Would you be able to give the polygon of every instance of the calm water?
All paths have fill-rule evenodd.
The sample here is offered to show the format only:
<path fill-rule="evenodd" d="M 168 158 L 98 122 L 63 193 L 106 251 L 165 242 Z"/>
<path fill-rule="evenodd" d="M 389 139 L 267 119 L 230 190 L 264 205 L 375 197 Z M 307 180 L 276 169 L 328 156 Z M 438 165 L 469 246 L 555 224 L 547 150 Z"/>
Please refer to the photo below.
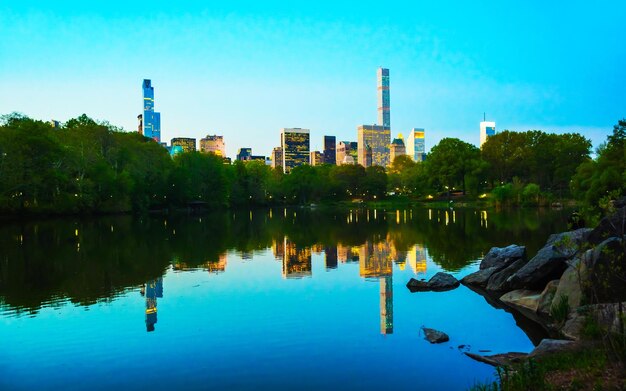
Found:
<path fill-rule="evenodd" d="M 459 278 L 477 269 L 477 261 L 491 247 L 515 243 L 527 245 L 532 256 L 551 233 L 566 229 L 566 212 L 533 210 L 502 213 L 456 210 L 348 210 L 323 212 L 300 209 L 273 209 L 231 214 L 192 216 L 111 217 L 83 220 L 63 220 L 0 224 L 0 389 L 222 389 L 428 389 L 445 390 L 466 389 L 474 383 L 494 378 L 492 368 L 463 356 L 462 350 L 499 352 L 532 350 L 533 341 L 517 324 L 512 314 L 490 306 L 483 297 L 462 286 L 450 292 L 411 294 L 405 286 L 410 277 L 427 279 L 438 271 L 449 271 Z M 450 334 L 450 343 L 432 345 L 423 339 L 420 326 L 437 328 Z"/>

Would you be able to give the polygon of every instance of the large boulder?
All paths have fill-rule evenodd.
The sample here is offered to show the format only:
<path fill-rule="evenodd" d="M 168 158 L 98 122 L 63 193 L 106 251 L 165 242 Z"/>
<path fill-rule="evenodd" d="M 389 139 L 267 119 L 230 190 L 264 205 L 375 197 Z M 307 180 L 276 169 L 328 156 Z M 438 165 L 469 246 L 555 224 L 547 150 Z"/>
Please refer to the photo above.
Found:
<path fill-rule="evenodd" d="M 626 315 L 626 301 L 619 303 L 609 303 L 589 305 L 579 307 L 576 311 L 572 311 L 569 315 L 567 320 L 561 330 L 561 334 L 567 338 L 574 340 L 579 340 L 586 324 L 590 321 L 594 323 L 604 332 L 618 333 L 623 334 L 626 327 L 624 323 L 624 318 Z"/>
<path fill-rule="evenodd" d="M 514 262 L 510 265 L 504 269 L 493 274 L 489 280 L 486 289 L 490 291 L 502 292 L 511 290 L 508 280 L 525 265 L 527 261 L 523 257 Z"/>
<path fill-rule="evenodd" d="M 583 291 L 583 286 L 587 281 L 587 273 L 585 263 L 580 261 L 579 257 L 570 262 L 567 268 L 561 277 L 551 305 L 551 307 L 556 305 L 563 300 L 567 299 L 570 311 L 577 308 L 581 305 L 584 289 Z M 582 254 L 584 258 L 589 252 Z"/>
<path fill-rule="evenodd" d="M 482 269 L 476 272 L 470 274 L 461 279 L 461 282 L 466 285 L 473 286 L 477 286 L 483 288 L 487 286 L 489 280 L 493 274 L 500 269 L 494 265 L 493 267 Z"/>
<path fill-rule="evenodd" d="M 480 265 L 480 270 L 493 268 L 497 271 L 502 270 L 514 262 L 521 258 L 526 258 L 526 250 L 525 246 L 511 245 L 501 248 L 495 247 L 491 248 L 489 252 L 484 257 Z"/>
<path fill-rule="evenodd" d="M 424 332 L 425 338 L 427 340 L 431 343 L 433 344 L 437 343 L 441 343 L 449 341 L 449 337 L 446 333 L 430 328 L 422 327 L 422 331 Z"/>
<path fill-rule="evenodd" d="M 620 208 L 613 213 L 613 214 L 602 219 L 598 225 L 589 233 L 588 241 L 592 244 L 598 244 L 611 237 L 620 237 L 626 234 L 626 207 L 624 207 L 624 198 L 618 202 L 615 203 L 615 206 Z"/>
<path fill-rule="evenodd" d="M 594 248 L 592 254 L 584 259 L 584 263 L 588 270 L 589 276 L 589 284 L 593 289 L 594 302 L 614 302 L 626 300 L 626 285 L 623 280 L 626 279 L 626 271 L 624 267 L 626 264 L 626 245 L 624 238 L 610 237 L 598 245 Z"/>
<path fill-rule="evenodd" d="M 454 289 L 458 287 L 460 283 L 455 277 L 449 274 L 441 272 L 437 272 L 428 282 L 421 281 L 411 278 L 407 284 L 407 288 L 412 292 L 429 291 L 446 291 Z"/>
<path fill-rule="evenodd" d="M 571 350 L 575 349 L 579 345 L 569 340 L 543 339 L 540 343 L 528 356 L 530 358 L 536 358 L 544 356 Z"/>
<path fill-rule="evenodd" d="M 529 311 L 533 313 L 537 311 L 538 305 L 541 298 L 541 292 L 537 291 L 523 290 L 515 290 L 502 295 L 500 298 L 501 301 L 507 304 L 520 309 Z"/>
<path fill-rule="evenodd" d="M 552 303 L 560 282 L 560 280 L 553 280 L 548 283 L 542 292 L 538 303 L 537 310 L 537 314 L 543 317 L 548 317 L 551 312 Z"/>
<path fill-rule="evenodd" d="M 577 230 L 558 234 L 554 234 L 550 236 L 545 246 L 527 263 L 514 274 L 507 279 L 507 284 L 509 289 L 543 289 L 549 281 L 560 277 L 567 267 L 566 261 L 572 258 L 577 252 L 586 239 L 591 230 L 586 228 L 582 228 Z"/>

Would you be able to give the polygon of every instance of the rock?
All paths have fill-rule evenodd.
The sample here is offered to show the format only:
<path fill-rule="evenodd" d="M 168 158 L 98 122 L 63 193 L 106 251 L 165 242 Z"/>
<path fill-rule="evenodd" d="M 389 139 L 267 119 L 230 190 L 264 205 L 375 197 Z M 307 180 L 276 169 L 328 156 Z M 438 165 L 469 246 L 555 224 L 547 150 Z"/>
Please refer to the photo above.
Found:
<path fill-rule="evenodd" d="M 530 358 L 535 358 L 571 350 L 578 346 L 575 342 L 568 340 L 547 339 L 543 339 L 540 343 L 528 356 Z"/>
<path fill-rule="evenodd" d="M 486 269 L 483 269 L 465 276 L 461 281 L 464 285 L 474 286 L 478 286 L 482 288 L 486 287 L 490 278 L 493 274 L 499 270 L 498 267 L 494 266 Z"/>
<path fill-rule="evenodd" d="M 618 202 L 615 203 L 615 206 L 620 208 L 615 213 L 602 219 L 596 228 L 591 231 L 588 237 L 588 241 L 592 244 L 599 244 L 610 237 L 622 237 L 626 232 L 626 228 L 624 225 L 626 221 L 626 207 L 624 207 L 624 198 Z"/>
<path fill-rule="evenodd" d="M 441 272 L 437 272 L 428 282 L 421 281 L 411 278 L 407 284 L 407 288 L 412 292 L 429 291 L 445 291 L 454 289 L 458 287 L 460 283 L 455 277 L 449 274 Z"/>
<path fill-rule="evenodd" d="M 580 340 L 583 327 L 586 320 L 586 315 L 578 312 L 579 311 L 572 311 L 568 316 L 568 318 L 563 326 L 560 331 L 562 336 L 568 339 L 576 341 Z"/>
<path fill-rule="evenodd" d="M 486 289 L 490 291 L 496 291 L 501 292 L 505 291 L 510 290 L 508 281 L 510 277 L 514 275 L 518 271 L 526 264 L 526 260 L 522 258 L 516 261 L 504 269 L 500 271 L 493 274 L 489 280 Z"/>
<path fill-rule="evenodd" d="M 514 274 L 507 279 L 506 284 L 509 289 L 543 289 L 549 281 L 560 277 L 567 267 L 566 261 L 574 256 L 588 235 L 591 230 L 586 228 L 582 228 L 577 230 L 558 234 L 551 235 L 546 244 L 534 257 Z"/>
<path fill-rule="evenodd" d="M 558 287 L 560 280 L 553 280 L 548 283 L 542 292 L 538 303 L 537 310 L 537 314 L 541 316 L 546 317 L 550 316 L 552 303 Z"/>
<path fill-rule="evenodd" d="M 485 356 L 467 352 L 464 352 L 464 354 L 473 359 L 477 361 L 481 362 L 497 367 L 505 366 L 509 366 L 514 363 L 519 363 L 528 356 L 526 353 L 511 352 L 507 353 Z"/>
<path fill-rule="evenodd" d="M 575 309 L 580 306 L 583 293 L 581 283 L 587 281 L 587 275 L 586 268 L 583 263 L 580 262 L 580 258 L 571 262 L 561 277 L 551 305 L 550 307 L 554 306 L 561 302 L 566 296 L 570 310 L 570 311 Z"/>
<path fill-rule="evenodd" d="M 430 328 L 422 327 L 425 337 L 425 339 L 434 344 L 437 343 L 441 343 L 449 341 L 449 336 L 443 332 Z"/>
<path fill-rule="evenodd" d="M 626 314 L 626 302 L 619 303 L 608 303 L 585 306 L 597 322 L 600 327 L 609 332 L 624 334 L 625 325 L 624 324 L 624 318 Z"/>
<path fill-rule="evenodd" d="M 495 267 L 497 271 L 501 270 L 508 266 L 520 258 L 526 258 L 526 250 L 525 246 L 512 245 L 502 248 L 495 247 L 491 248 L 482 261 L 480 265 L 480 270 L 487 269 Z"/>
<path fill-rule="evenodd" d="M 533 313 L 537 311 L 538 305 L 541 298 L 541 292 L 537 291 L 523 290 L 515 290 L 502 295 L 500 298 L 501 301 L 515 307 L 533 312 Z"/>

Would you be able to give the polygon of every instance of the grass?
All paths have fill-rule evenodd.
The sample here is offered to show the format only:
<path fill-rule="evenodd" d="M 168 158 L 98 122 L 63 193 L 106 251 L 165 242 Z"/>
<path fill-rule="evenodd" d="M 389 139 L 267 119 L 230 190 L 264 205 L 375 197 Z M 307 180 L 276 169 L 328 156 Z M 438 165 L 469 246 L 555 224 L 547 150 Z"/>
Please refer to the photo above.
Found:
<path fill-rule="evenodd" d="M 550 314 L 557 324 L 562 324 L 566 321 L 570 311 L 569 300 L 567 295 L 561 295 L 557 303 L 553 303 L 550 309 Z"/>

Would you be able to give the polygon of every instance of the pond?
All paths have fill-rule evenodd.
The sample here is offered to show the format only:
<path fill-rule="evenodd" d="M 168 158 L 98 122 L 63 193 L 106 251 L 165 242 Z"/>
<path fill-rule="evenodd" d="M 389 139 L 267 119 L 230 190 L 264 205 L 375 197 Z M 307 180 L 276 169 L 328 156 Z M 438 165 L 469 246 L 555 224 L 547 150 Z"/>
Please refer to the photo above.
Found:
<path fill-rule="evenodd" d="M 492 354 L 513 351 L 529 352 L 540 337 L 518 326 L 519 317 L 490 305 L 484 297 L 463 286 L 448 292 L 410 293 L 406 286 L 409 278 L 427 279 L 441 270 L 460 278 L 476 270 L 481 258 L 493 246 L 526 245 L 530 257 L 544 244 L 549 234 L 566 230 L 567 212 L 539 209 L 503 211 L 416 209 L 385 210 L 363 209 L 316 210 L 276 208 L 200 215 L 123 216 L 2 223 L 0 231 L 0 389 L 269 389 L 422 389 L 463 390 L 494 377 L 494 368 L 467 358 L 462 352 Z M 450 342 L 432 345 L 423 338 L 422 325 L 444 331 L 450 336 Z"/>

